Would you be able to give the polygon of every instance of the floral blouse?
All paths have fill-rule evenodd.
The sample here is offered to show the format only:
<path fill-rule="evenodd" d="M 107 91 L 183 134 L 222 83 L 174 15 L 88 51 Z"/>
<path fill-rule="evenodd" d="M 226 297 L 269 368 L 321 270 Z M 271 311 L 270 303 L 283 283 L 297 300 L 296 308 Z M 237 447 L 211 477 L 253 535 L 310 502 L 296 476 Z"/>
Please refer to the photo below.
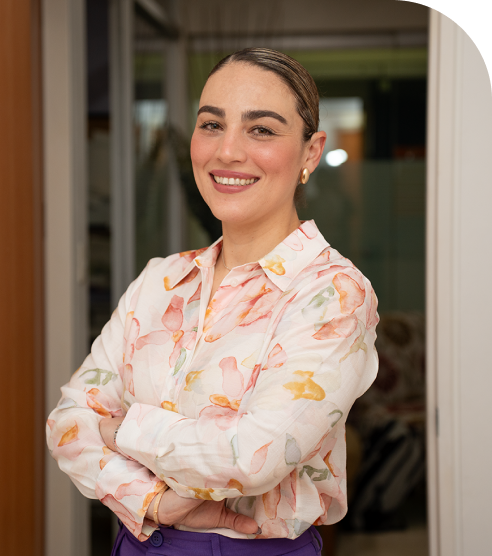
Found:
<path fill-rule="evenodd" d="M 345 423 L 348 412 L 357 397 L 365 392 L 376 377 L 378 362 L 374 345 L 378 303 L 368 279 L 325 241 L 312 220 L 305 222 L 261 260 L 232 269 L 209 303 L 215 263 L 222 247 L 221 238 L 208 248 L 151 260 L 120 300 L 119 305 L 93 345 L 90 354 L 62 390 L 63 397 L 47 421 L 48 444 L 53 457 L 85 496 L 102 500 L 140 541 L 146 540 L 156 526 L 144 517 L 148 506 L 165 482 L 181 496 L 226 502 L 234 511 L 253 517 L 262 529 L 261 538 L 297 538 L 311 525 L 331 524 L 341 519 L 347 511 Z M 111 416 L 125 416 L 117 437 L 120 454 L 107 449 L 99 432 L 99 420 Z M 233 537 L 248 537 L 226 528 L 211 531 Z"/>

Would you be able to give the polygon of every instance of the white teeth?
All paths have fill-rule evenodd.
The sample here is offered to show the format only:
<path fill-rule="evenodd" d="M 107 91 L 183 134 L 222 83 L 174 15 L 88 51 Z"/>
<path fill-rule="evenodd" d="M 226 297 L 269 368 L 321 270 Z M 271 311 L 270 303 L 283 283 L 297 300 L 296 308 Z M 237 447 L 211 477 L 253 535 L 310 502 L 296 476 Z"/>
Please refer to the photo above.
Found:
<path fill-rule="evenodd" d="M 257 178 L 247 179 L 237 179 L 217 176 L 213 175 L 214 179 L 217 183 L 227 185 L 234 185 L 238 186 L 239 185 L 243 186 L 244 185 L 249 185 L 259 180 Z"/>

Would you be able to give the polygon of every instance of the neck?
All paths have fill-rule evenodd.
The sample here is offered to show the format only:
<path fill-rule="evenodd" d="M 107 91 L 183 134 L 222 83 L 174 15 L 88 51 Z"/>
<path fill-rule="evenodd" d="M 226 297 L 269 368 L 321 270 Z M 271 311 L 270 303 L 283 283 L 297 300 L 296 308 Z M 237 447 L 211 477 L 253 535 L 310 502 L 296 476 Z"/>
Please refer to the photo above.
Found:
<path fill-rule="evenodd" d="M 248 226 L 243 224 L 238 225 L 228 222 L 223 224 L 223 253 L 227 266 L 231 268 L 259 260 L 267 254 L 277 245 L 297 228 L 301 224 L 294 206 L 292 211 L 286 219 L 284 215 L 274 215 L 265 222 L 257 223 Z"/>

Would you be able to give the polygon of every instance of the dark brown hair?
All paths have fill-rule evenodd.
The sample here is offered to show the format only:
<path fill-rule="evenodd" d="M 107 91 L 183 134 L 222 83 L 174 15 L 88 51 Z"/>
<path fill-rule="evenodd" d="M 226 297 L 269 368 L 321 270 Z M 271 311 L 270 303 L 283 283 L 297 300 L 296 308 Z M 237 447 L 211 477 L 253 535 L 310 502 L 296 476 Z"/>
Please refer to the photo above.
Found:
<path fill-rule="evenodd" d="M 288 86 L 295 98 L 297 110 L 304 122 L 304 130 L 303 135 L 304 141 L 308 141 L 314 133 L 318 132 L 319 118 L 319 95 L 315 82 L 309 73 L 299 62 L 287 55 L 278 51 L 266 48 L 247 48 L 229 55 L 222 59 L 210 72 L 209 77 L 230 63 L 246 63 L 274 73 Z"/>

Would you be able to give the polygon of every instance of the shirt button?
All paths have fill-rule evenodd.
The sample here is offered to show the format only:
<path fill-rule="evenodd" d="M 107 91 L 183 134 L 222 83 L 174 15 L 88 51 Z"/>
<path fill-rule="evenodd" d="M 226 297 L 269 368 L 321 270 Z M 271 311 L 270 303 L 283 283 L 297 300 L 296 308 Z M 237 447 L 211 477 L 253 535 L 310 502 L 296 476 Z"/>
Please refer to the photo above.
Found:
<path fill-rule="evenodd" d="M 152 534 L 150 538 L 150 542 L 154 547 L 158 547 L 162 545 L 163 541 L 163 537 L 160 531 L 156 530 Z"/>
<path fill-rule="evenodd" d="M 234 279 L 231 281 L 231 285 L 234 287 L 236 287 L 238 285 L 238 281 L 235 279 Z"/>

